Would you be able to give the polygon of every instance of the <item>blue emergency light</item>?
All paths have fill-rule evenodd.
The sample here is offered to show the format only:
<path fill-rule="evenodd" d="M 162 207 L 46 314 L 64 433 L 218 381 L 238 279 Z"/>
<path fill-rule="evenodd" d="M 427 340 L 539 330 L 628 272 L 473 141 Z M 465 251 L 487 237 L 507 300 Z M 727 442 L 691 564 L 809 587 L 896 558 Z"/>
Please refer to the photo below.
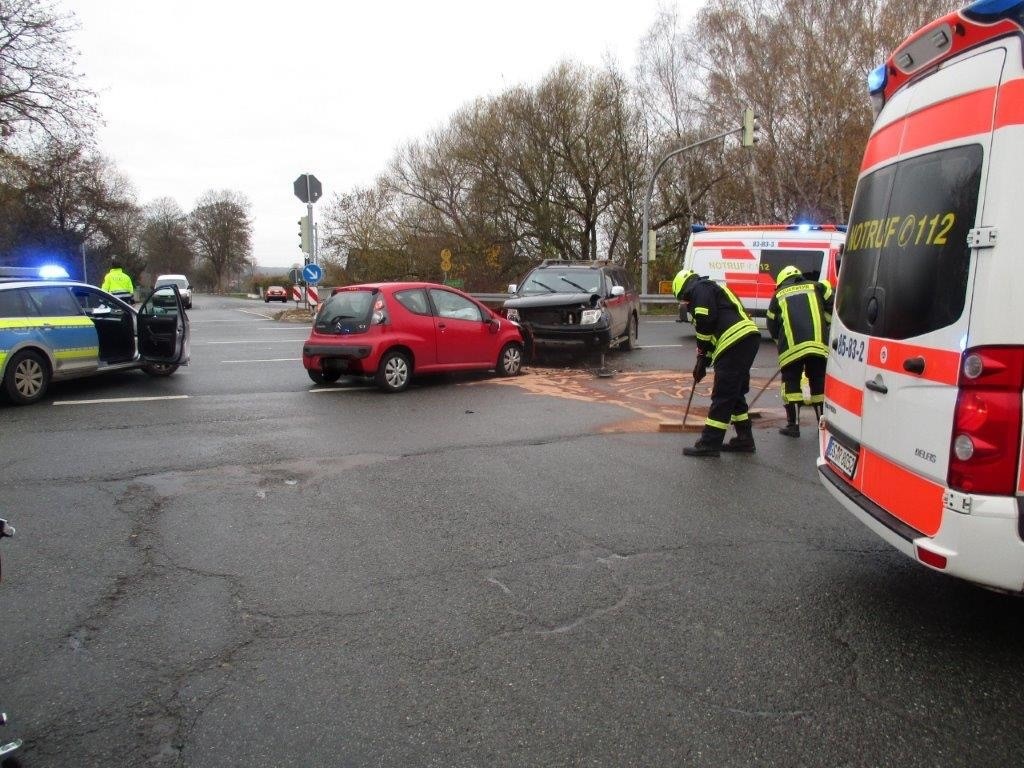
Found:
<path fill-rule="evenodd" d="M 873 94 L 881 92 L 886 86 L 888 78 L 888 72 L 886 64 L 882 64 L 870 72 L 867 79 L 869 93 Z"/>
<path fill-rule="evenodd" d="M 964 10 L 967 12 L 988 15 L 996 15 L 1005 14 L 1024 5 L 1024 0 L 975 0 L 977 1 L 967 6 Z"/>
<path fill-rule="evenodd" d="M 38 276 L 43 279 L 69 279 L 69 272 L 62 266 L 58 265 L 42 265 L 38 271 Z"/>

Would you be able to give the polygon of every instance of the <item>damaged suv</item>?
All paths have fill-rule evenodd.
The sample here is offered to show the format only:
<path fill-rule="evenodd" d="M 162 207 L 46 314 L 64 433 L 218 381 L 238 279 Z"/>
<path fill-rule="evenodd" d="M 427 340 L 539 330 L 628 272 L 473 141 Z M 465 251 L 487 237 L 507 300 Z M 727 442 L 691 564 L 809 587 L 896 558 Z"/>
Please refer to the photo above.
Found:
<path fill-rule="evenodd" d="M 636 346 L 640 305 L 638 293 L 624 268 L 609 261 L 584 261 L 546 260 L 530 271 L 520 285 L 509 285 L 509 293 L 513 295 L 503 305 L 507 318 L 520 324 L 537 347 L 577 345 L 589 351 L 604 351 L 618 346 L 629 351 Z"/>

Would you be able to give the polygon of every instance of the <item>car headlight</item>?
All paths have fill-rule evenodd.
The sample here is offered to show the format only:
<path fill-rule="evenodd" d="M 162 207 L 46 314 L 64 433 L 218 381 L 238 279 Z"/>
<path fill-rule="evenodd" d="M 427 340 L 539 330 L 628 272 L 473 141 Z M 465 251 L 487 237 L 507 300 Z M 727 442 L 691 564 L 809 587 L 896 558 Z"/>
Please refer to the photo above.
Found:
<path fill-rule="evenodd" d="M 506 318 L 510 321 L 518 323 L 520 320 L 519 314 L 517 309 L 511 308 L 506 310 Z"/>
<path fill-rule="evenodd" d="M 583 311 L 581 315 L 580 322 L 581 325 L 597 324 L 603 319 L 603 310 L 599 309 L 589 309 Z"/>

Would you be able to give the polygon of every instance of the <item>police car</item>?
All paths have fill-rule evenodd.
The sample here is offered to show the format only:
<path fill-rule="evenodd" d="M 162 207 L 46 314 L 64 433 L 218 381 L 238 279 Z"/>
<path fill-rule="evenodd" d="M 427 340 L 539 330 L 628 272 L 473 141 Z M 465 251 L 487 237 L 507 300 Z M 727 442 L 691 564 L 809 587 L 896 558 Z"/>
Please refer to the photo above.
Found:
<path fill-rule="evenodd" d="M 189 323 L 178 288 L 174 284 L 158 288 L 136 309 L 116 297 L 93 286 L 67 279 L 67 274 L 62 268 L 24 269 L 0 267 L 0 388 L 13 403 L 21 405 L 37 402 L 45 395 L 50 382 L 138 368 L 152 376 L 169 376 L 189 360 Z"/>

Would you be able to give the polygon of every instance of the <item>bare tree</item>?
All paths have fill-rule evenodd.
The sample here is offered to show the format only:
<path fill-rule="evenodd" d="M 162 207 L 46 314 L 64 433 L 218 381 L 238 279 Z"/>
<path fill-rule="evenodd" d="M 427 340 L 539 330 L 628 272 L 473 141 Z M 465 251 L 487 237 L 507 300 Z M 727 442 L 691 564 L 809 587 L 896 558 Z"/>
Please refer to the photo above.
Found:
<path fill-rule="evenodd" d="M 0 136 L 7 136 L 23 123 L 48 135 L 81 140 L 89 134 L 98 117 L 94 102 L 94 94 L 80 85 L 81 77 L 75 70 L 77 54 L 68 44 L 67 39 L 76 27 L 72 16 L 58 14 L 53 3 L 46 0 L 0 0 Z"/>
<path fill-rule="evenodd" d="M 223 290 L 227 280 L 244 272 L 246 264 L 251 254 L 252 225 L 249 215 L 250 204 L 243 194 L 230 190 L 215 191 L 211 189 L 202 196 L 189 216 L 189 223 L 195 242 L 197 255 L 202 265 L 209 269 L 215 291 Z"/>
<path fill-rule="evenodd" d="M 193 270 L 195 258 L 192 235 L 186 215 L 176 201 L 164 196 L 147 205 L 144 212 L 145 222 L 141 238 L 142 251 L 149 271 L 155 275 L 169 273 L 189 275 Z"/>
<path fill-rule="evenodd" d="M 89 264 L 87 277 L 92 278 L 106 270 L 110 256 L 116 255 L 127 260 L 129 271 L 136 275 L 143 265 L 137 258 L 133 259 L 131 222 L 136 211 L 135 193 L 127 179 L 119 173 L 110 161 L 79 143 L 69 143 L 52 139 L 20 158 L 6 156 L 4 164 L 4 185 L 10 194 L 0 195 L 2 217 L 9 226 L 0 247 L 15 262 L 26 250 L 41 249 L 71 266 L 81 264 L 81 249 L 88 243 Z"/>

